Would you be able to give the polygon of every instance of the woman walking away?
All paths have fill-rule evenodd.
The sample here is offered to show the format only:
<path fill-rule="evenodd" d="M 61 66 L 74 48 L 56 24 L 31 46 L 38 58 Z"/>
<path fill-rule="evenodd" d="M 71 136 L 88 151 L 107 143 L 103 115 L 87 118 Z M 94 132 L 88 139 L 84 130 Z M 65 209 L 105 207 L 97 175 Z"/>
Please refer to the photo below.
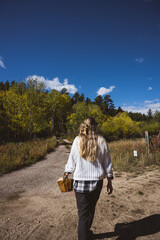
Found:
<path fill-rule="evenodd" d="M 112 185 L 113 174 L 112 172 L 110 155 L 109 151 L 108 146 L 104 138 L 96 133 L 97 124 L 94 118 L 88 117 L 90 118 L 85 119 L 83 124 L 80 125 L 80 130 L 79 135 L 74 139 L 68 161 L 65 167 L 65 172 L 66 178 L 69 173 L 74 173 L 73 177 L 74 179 L 73 188 L 74 188 L 77 204 L 79 221 L 78 219 L 78 240 L 89 240 L 91 236 L 92 231 L 90 229 L 93 221 L 95 210 L 96 204 L 99 198 L 102 188 L 103 184 L 103 180 L 106 176 L 108 180 L 107 188 L 108 194 L 111 194 L 113 190 Z"/>

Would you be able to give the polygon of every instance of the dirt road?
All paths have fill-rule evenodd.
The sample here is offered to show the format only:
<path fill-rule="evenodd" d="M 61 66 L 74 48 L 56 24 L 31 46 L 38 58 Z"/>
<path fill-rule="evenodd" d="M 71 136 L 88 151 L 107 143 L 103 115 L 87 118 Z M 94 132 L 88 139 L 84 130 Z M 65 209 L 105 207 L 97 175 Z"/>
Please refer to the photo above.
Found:
<path fill-rule="evenodd" d="M 57 148 L 55 152 L 49 154 L 44 160 L 24 169 L 7 174 L 0 177 L 0 240 L 77 240 L 77 213 L 76 204 L 73 192 L 61 194 L 56 181 L 63 173 L 69 152 L 66 147 L 62 145 Z M 114 192 L 110 197 L 106 192 L 106 181 L 104 181 L 104 185 L 101 196 L 97 205 L 94 221 L 92 229 L 94 233 L 94 239 L 129 240 L 160 240 L 160 169 L 155 169 L 148 171 L 141 175 L 127 174 L 125 173 L 121 174 L 115 173 L 115 178 L 113 182 Z"/>

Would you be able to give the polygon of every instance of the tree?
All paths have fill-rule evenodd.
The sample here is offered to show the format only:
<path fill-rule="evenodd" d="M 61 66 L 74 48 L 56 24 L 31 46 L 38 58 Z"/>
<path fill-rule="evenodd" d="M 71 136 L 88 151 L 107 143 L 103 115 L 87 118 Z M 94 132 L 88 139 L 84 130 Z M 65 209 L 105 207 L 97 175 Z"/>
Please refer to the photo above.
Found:
<path fill-rule="evenodd" d="M 147 118 L 145 114 L 142 114 L 137 112 L 137 113 L 130 112 L 128 113 L 130 118 L 135 121 L 145 121 Z"/>
<path fill-rule="evenodd" d="M 102 110 L 103 100 L 103 99 L 101 95 L 99 95 L 94 99 L 94 103 L 100 107 Z"/>
<path fill-rule="evenodd" d="M 6 91 L 8 91 L 10 86 L 9 83 L 9 81 L 7 80 L 4 85 Z"/>
<path fill-rule="evenodd" d="M 111 95 L 105 95 L 103 99 L 101 95 L 99 95 L 94 99 L 94 103 L 100 107 L 103 113 L 104 114 L 108 115 L 113 116 L 116 114 L 115 107 L 113 101 L 110 96 Z"/>
<path fill-rule="evenodd" d="M 67 88 L 63 88 L 60 92 L 61 94 L 65 94 L 69 95 L 68 91 L 67 93 Z"/>
<path fill-rule="evenodd" d="M 11 83 L 11 87 L 15 85 L 17 83 L 13 80 Z"/>
<path fill-rule="evenodd" d="M 115 117 L 112 117 L 108 118 L 104 123 L 103 121 L 102 127 L 101 129 L 105 137 L 110 140 L 117 140 L 121 138 L 123 138 L 136 137 L 139 132 L 139 129 L 138 124 L 131 119 L 126 112 L 125 112 L 117 114 Z"/>
<path fill-rule="evenodd" d="M 89 104 L 92 102 L 90 98 L 87 97 L 86 99 L 86 103 Z"/>
<path fill-rule="evenodd" d="M 94 117 L 100 127 L 104 120 L 106 120 L 106 118 L 103 114 L 102 111 L 98 105 L 94 104 L 87 104 L 84 100 L 83 102 L 79 102 L 73 105 L 73 113 L 69 116 L 68 117 L 67 128 L 68 132 L 74 135 L 76 135 L 78 132 L 79 127 L 82 122 L 83 122 L 85 118 L 90 117 Z"/>
<path fill-rule="evenodd" d="M 111 95 L 105 95 L 103 101 L 102 110 L 104 114 L 107 114 L 113 116 L 114 115 L 114 111 L 115 107 L 113 103 L 113 101 L 110 96 Z"/>
<path fill-rule="evenodd" d="M 74 104 L 78 102 L 79 100 L 80 95 L 79 94 L 77 91 L 73 96 L 71 100 L 72 100 L 72 104 Z"/>
<path fill-rule="evenodd" d="M 54 134 L 59 135 L 66 130 L 66 121 L 67 117 L 71 112 L 71 100 L 69 96 L 65 94 L 62 94 L 55 90 L 52 90 L 51 92 L 47 94 L 46 103 L 46 112 L 49 125 L 51 134 Z"/>
<path fill-rule="evenodd" d="M 4 107 L 4 103 L 6 92 L 4 91 L 0 91 L 0 142 L 7 140 L 9 134 L 8 129 L 8 121 L 6 113 Z"/>
<path fill-rule="evenodd" d="M 34 80 L 29 80 L 29 81 L 26 88 L 26 85 L 22 82 L 14 84 L 6 93 L 4 101 L 4 105 L 5 111 L 7 115 L 8 121 L 8 126 L 10 130 L 14 133 L 14 139 L 16 140 L 22 137 L 22 135 L 24 139 L 27 139 L 28 137 L 32 137 L 46 128 L 47 122 L 45 121 L 45 117 L 44 104 L 45 94 L 42 92 L 43 86 L 36 81 Z"/>
<path fill-rule="evenodd" d="M 0 92 L 1 90 L 4 91 L 5 89 L 5 87 L 2 81 L 0 83 Z"/>
<path fill-rule="evenodd" d="M 154 114 L 154 120 L 160 123 L 160 111 L 156 110 Z"/>
<path fill-rule="evenodd" d="M 118 112 L 123 112 L 122 108 L 119 106 L 117 112 L 120 113 Z"/>
<path fill-rule="evenodd" d="M 79 97 L 78 101 L 81 102 L 83 102 L 85 99 L 83 92 Z"/>
<path fill-rule="evenodd" d="M 153 117 L 153 114 L 151 109 L 149 109 L 147 113 L 147 118 L 149 122 Z"/>
<path fill-rule="evenodd" d="M 73 112 L 69 117 L 68 115 L 67 121 L 68 119 L 67 124 L 67 129 L 69 133 L 77 135 L 76 134 L 78 133 L 78 129 L 80 125 L 88 115 L 89 109 L 87 104 L 84 100 L 83 102 L 77 102 L 77 103 L 73 105 Z"/>

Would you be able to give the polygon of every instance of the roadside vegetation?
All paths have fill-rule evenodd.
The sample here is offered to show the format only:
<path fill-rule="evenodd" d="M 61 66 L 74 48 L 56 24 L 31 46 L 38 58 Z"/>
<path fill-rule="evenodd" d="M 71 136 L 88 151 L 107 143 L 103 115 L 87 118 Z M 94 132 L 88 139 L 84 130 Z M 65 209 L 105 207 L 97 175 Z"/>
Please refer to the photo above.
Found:
<path fill-rule="evenodd" d="M 41 139 L 38 139 L 24 142 L 12 143 L 8 143 L 5 145 L 1 145 L 0 148 L 0 174 L 2 174 L 10 172 L 14 170 L 16 170 L 34 163 L 44 158 L 46 154 L 54 150 L 57 144 L 56 137 L 52 137 L 45 140 Z"/>
<path fill-rule="evenodd" d="M 146 145 L 146 141 L 143 137 L 143 139 L 127 140 L 122 140 L 114 142 L 109 143 L 109 147 L 111 155 L 112 162 L 114 170 L 121 172 L 122 171 L 133 172 L 138 174 L 142 173 L 145 169 L 149 167 L 149 169 L 156 166 L 160 167 L 160 147 L 158 151 L 156 149 L 152 149 L 150 146 L 149 149 Z M 136 154 L 134 154 L 134 151 L 136 151 Z"/>

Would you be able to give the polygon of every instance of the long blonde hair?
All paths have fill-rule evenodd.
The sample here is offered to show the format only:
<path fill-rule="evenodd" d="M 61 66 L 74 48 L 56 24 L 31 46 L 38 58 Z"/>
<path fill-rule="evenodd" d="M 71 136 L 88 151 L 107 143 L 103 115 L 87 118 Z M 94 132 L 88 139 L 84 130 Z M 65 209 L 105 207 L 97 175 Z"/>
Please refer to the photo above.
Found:
<path fill-rule="evenodd" d="M 79 134 L 80 140 L 80 153 L 81 157 L 93 163 L 97 156 L 98 146 L 98 136 L 96 132 L 97 123 L 96 122 L 94 118 L 90 117 L 86 119 L 85 119 L 83 123 L 80 126 L 80 130 Z"/>

